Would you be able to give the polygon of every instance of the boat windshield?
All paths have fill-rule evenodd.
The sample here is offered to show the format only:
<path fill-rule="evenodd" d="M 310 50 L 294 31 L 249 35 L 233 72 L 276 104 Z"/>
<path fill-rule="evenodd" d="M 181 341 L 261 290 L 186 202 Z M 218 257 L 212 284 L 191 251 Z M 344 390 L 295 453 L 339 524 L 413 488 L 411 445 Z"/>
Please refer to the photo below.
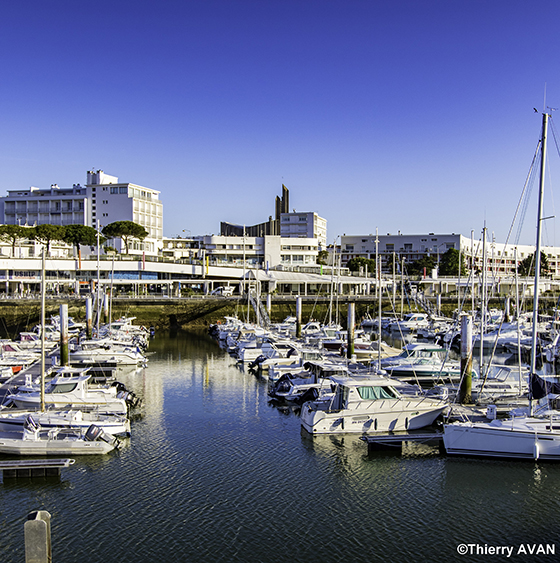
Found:
<path fill-rule="evenodd" d="M 359 394 L 362 399 L 367 400 L 389 399 L 396 398 L 394 391 L 390 388 L 386 387 L 374 386 L 363 386 L 357 388 Z"/>
<path fill-rule="evenodd" d="M 77 386 L 77 382 L 73 382 L 69 383 L 51 383 L 48 387 L 46 391 L 48 393 L 66 393 L 71 392 L 75 390 Z"/>

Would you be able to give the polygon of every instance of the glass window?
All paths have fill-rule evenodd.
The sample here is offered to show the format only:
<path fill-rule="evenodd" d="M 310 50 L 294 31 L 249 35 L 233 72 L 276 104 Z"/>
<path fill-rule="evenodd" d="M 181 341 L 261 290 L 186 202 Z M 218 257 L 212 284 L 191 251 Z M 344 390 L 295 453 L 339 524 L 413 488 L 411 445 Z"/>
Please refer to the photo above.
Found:
<path fill-rule="evenodd" d="M 376 387 L 367 386 L 357 388 L 359 394 L 362 399 L 367 400 L 390 399 L 395 397 L 391 389 L 388 388 L 375 386 Z"/>

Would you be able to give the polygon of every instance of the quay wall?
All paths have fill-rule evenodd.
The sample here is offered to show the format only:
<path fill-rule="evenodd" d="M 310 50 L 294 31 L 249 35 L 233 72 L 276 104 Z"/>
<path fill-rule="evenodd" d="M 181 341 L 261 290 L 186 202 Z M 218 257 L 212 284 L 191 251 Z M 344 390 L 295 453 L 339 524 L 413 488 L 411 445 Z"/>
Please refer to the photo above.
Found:
<path fill-rule="evenodd" d="M 111 308 L 111 315 L 114 320 L 122 316 L 136 316 L 135 323 L 160 330 L 171 330 L 204 328 L 228 316 L 236 315 L 243 319 L 255 320 L 255 314 L 251 308 L 248 313 L 246 301 L 236 297 L 229 298 L 204 296 L 184 298 L 114 298 Z M 313 319 L 322 322 L 333 321 L 345 325 L 347 316 L 347 302 L 355 302 L 356 322 L 368 315 L 372 317 L 377 316 L 378 304 L 374 297 L 358 296 L 343 296 L 333 300 L 330 314 L 330 298 L 303 297 L 302 318 L 303 322 Z M 21 331 L 32 330 L 40 321 L 40 299 L 36 298 L 27 299 L 0 299 L 0 337 L 15 339 Z M 85 320 L 85 298 L 47 298 L 46 303 L 46 319 L 48 323 L 51 315 L 57 315 L 61 304 L 68 304 L 69 315 L 77 322 Z M 296 297 L 273 297 L 271 318 L 272 322 L 279 322 L 288 316 L 296 316 Z M 552 314 L 557 304 L 557 297 L 540 297 L 541 312 Z M 441 311 L 444 316 L 451 316 L 457 308 L 457 299 L 441 299 Z M 395 308 L 388 299 L 383 299 L 382 306 L 384 316 L 400 315 L 401 311 L 400 301 Z M 490 300 L 489 308 L 504 309 L 503 299 Z M 403 313 L 419 310 L 414 304 L 405 303 Z M 530 310 L 533 302 L 525 300 L 524 310 Z M 432 305 L 435 309 L 436 304 L 434 299 Z"/>

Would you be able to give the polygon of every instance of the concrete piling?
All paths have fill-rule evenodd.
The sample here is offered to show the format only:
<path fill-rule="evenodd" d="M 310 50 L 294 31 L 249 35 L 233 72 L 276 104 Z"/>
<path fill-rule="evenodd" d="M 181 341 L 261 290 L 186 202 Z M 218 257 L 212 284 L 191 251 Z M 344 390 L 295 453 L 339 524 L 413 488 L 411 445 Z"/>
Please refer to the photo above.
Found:
<path fill-rule="evenodd" d="M 51 516 L 47 511 L 41 510 L 30 512 L 24 525 L 25 555 L 25 559 L 26 563 L 52 563 L 51 535 L 51 528 L 50 524 Z"/>

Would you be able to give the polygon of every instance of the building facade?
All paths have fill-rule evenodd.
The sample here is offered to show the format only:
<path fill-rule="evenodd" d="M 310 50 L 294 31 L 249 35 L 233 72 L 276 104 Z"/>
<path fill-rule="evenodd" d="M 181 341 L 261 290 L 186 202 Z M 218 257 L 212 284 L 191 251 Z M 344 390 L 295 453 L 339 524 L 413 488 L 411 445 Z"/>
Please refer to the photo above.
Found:
<path fill-rule="evenodd" d="M 484 244 L 482 235 L 477 239 L 454 233 L 442 234 L 404 235 L 400 234 L 394 235 L 342 235 L 339 249 L 340 261 L 344 267 L 351 258 L 363 257 L 374 260 L 378 252 L 381 259 L 383 273 L 392 272 L 394 262 L 399 272 L 402 265 L 410 264 L 427 256 L 435 256 L 437 264 L 442 255 L 450 249 L 455 249 L 461 252 L 466 268 L 470 270 L 481 271 L 485 265 L 487 271 L 499 276 L 515 275 L 516 264 L 535 253 L 535 245 L 517 245 L 501 243 L 487 239 Z M 551 277 L 556 278 L 560 277 L 560 247 L 543 246 L 542 250 L 548 258 Z"/>
<path fill-rule="evenodd" d="M 286 238 L 315 238 L 318 242 L 319 250 L 324 250 L 327 246 L 327 221 L 314 212 L 294 212 L 290 213 L 282 213 L 280 223 L 280 236 Z"/>
<path fill-rule="evenodd" d="M 133 221 L 146 229 L 148 235 L 144 241 L 133 241 L 129 248 L 131 254 L 157 254 L 160 249 L 163 236 L 163 205 L 159 198 L 159 191 L 134 184 L 119 182 L 117 177 L 106 174 L 101 170 L 87 172 L 87 186 L 76 184 L 69 188 L 62 188 L 55 184 L 46 190 L 32 187 L 27 190 L 9 190 L 7 196 L 0 198 L 0 216 L 3 224 L 29 226 L 48 224 L 64 226 L 76 224 L 102 228 L 115 221 Z M 122 240 L 110 241 L 110 245 L 121 251 Z"/>

